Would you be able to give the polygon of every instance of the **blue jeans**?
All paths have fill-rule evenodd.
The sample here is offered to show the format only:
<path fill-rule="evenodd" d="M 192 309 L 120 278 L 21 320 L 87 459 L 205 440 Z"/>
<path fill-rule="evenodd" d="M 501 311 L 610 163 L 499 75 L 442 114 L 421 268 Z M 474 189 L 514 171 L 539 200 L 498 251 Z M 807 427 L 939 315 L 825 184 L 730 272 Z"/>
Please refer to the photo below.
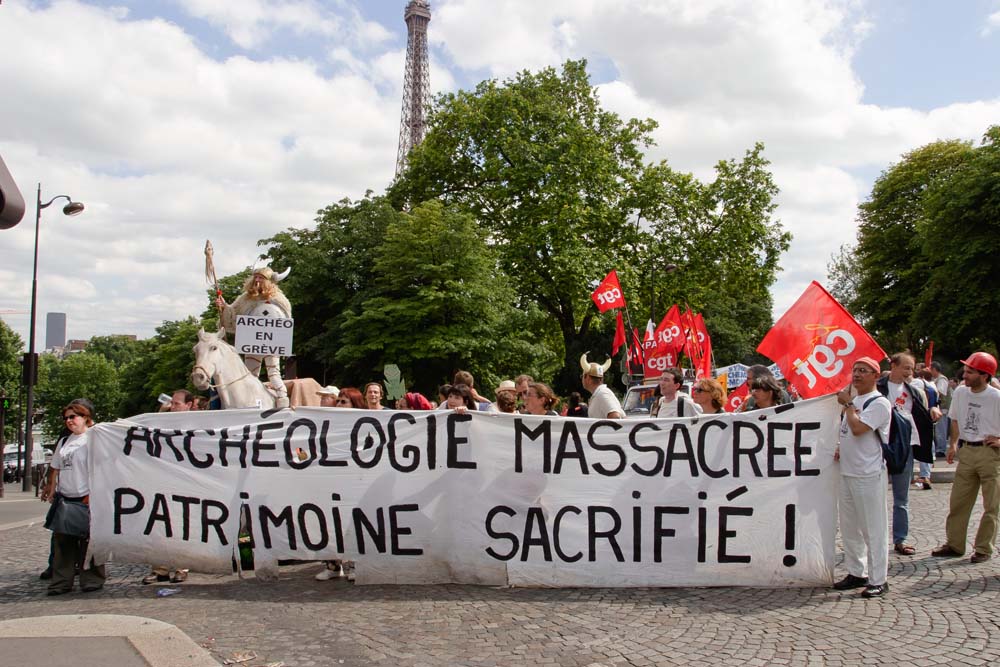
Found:
<path fill-rule="evenodd" d="M 904 543 L 908 535 L 908 523 L 909 519 L 908 506 L 908 497 L 913 471 L 913 451 L 910 447 L 907 461 L 902 472 L 890 476 L 893 500 L 892 527 L 893 544 Z"/>
<path fill-rule="evenodd" d="M 934 452 L 940 455 L 944 455 L 947 449 L 949 440 L 950 419 L 945 415 L 935 424 L 934 433 Z"/>

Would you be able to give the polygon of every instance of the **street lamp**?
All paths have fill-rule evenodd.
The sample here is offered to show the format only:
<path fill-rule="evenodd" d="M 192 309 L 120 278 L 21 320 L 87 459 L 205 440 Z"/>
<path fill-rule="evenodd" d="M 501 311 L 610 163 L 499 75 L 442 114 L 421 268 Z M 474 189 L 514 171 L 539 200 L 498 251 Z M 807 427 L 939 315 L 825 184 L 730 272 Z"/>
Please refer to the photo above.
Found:
<path fill-rule="evenodd" d="M 26 392 L 26 420 L 25 437 L 24 476 L 22 480 L 22 491 L 29 491 L 31 484 L 31 473 L 33 442 L 34 387 L 37 371 L 37 366 L 35 354 L 35 338 L 36 314 L 38 257 L 40 220 L 41 210 L 48 207 L 58 199 L 66 199 L 68 203 L 64 206 L 63 213 L 68 216 L 76 216 L 84 210 L 84 204 L 74 201 L 68 195 L 59 195 L 42 204 L 41 186 L 39 182 L 37 191 L 36 208 L 36 218 L 30 315 L 28 362 L 30 366 L 27 373 Z"/>

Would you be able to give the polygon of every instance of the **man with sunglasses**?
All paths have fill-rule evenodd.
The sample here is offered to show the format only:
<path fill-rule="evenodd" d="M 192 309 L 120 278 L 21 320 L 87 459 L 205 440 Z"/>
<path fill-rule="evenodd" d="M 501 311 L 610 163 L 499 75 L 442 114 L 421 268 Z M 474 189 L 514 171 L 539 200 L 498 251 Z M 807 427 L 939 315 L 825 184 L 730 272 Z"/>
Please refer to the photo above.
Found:
<path fill-rule="evenodd" d="M 991 385 L 990 381 L 997 371 L 997 359 L 990 354 L 978 351 L 962 362 L 965 366 L 963 375 L 964 384 L 955 389 L 950 410 L 950 442 L 946 457 L 950 465 L 957 457 L 958 463 L 951 491 L 949 512 L 946 522 L 946 542 L 931 553 L 935 557 L 959 557 L 965 553 L 968 525 L 973 507 L 981 486 L 984 511 L 975 537 L 972 564 L 986 562 L 992 558 L 1000 508 L 1000 391 Z"/>
<path fill-rule="evenodd" d="M 888 591 L 887 577 L 888 559 L 887 472 L 883 460 L 881 442 L 888 441 L 892 404 L 875 388 L 880 369 L 878 362 L 870 357 L 861 357 L 854 362 L 852 369 L 852 385 L 838 393 L 837 399 L 843 407 L 839 446 L 835 458 L 840 462 L 841 482 L 839 488 L 838 506 L 845 564 L 848 574 L 833 586 L 837 591 L 863 587 L 862 597 L 884 597 Z"/>

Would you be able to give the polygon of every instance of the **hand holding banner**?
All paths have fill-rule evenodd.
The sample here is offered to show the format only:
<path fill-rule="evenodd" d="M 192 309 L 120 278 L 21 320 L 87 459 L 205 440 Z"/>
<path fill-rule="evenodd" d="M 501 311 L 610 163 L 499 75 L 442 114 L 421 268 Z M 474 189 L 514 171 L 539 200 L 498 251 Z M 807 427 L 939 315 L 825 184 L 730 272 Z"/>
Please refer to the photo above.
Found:
<path fill-rule="evenodd" d="M 879 361 L 887 356 L 882 348 L 818 282 L 814 281 L 766 335 L 756 350 L 776 362 L 782 373 L 804 398 L 810 398 L 838 391 L 850 383 L 853 359 L 867 355 Z"/>
<path fill-rule="evenodd" d="M 617 308 L 621 308 L 625 306 L 625 302 L 618 278 L 615 270 L 611 270 L 597 288 L 591 295 L 593 301 L 601 313 Z"/>

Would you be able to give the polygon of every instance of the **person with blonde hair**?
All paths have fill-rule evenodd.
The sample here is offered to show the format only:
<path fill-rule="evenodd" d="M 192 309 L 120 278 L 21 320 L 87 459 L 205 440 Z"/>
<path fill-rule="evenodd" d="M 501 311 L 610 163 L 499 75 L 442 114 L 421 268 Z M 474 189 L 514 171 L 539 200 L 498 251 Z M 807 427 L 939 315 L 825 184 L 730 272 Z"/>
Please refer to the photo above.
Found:
<path fill-rule="evenodd" d="M 726 399 L 725 391 L 720 383 L 714 379 L 706 378 L 701 378 L 694 383 L 691 389 L 691 396 L 694 401 L 701 409 L 704 414 L 716 414 L 723 413 Z"/>
<path fill-rule="evenodd" d="M 230 332 L 235 332 L 237 315 L 250 315 L 283 319 L 292 317 L 291 304 L 278 285 L 288 274 L 289 270 L 279 274 L 268 267 L 255 268 L 244 284 L 244 291 L 230 306 L 221 295 L 216 296 L 216 304 L 220 313 L 220 325 Z M 273 355 L 261 356 L 248 354 L 243 357 L 249 372 L 255 376 L 259 373 L 261 363 L 265 364 L 269 386 L 274 390 L 276 397 L 275 407 L 284 408 L 289 406 L 287 392 L 279 368 L 279 358 Z"/>

